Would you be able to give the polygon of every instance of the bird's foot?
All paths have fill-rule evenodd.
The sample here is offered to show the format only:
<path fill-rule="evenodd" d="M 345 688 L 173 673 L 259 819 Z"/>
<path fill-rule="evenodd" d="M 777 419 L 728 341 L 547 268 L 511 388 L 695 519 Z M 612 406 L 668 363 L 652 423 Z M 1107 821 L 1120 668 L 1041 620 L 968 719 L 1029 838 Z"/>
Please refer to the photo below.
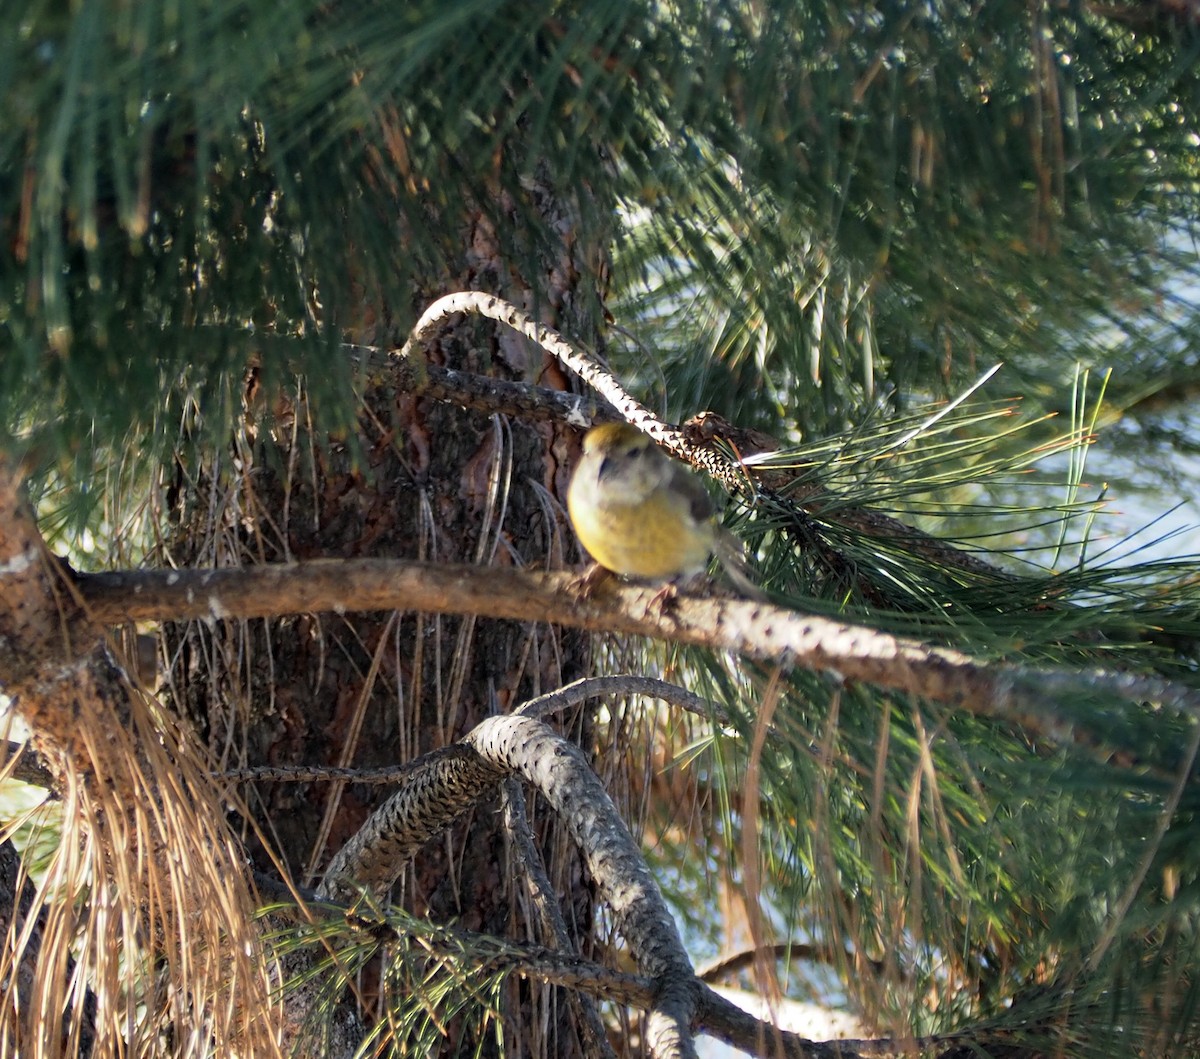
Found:
<path fill-rule="evenodd" d="M 664 616 L 675 607 L 679 593 L 677 582 L 673 580 L 663 584 L 649 601 L 646 607 L 647 616 L 655 615 Z"/>
<path fill-rule="evenodd" d="M 615 575 L 610 571 L 598 563 L 593 562 L 583 573 L 568 583 L 567 590 L 585 600 L 591 597 L 599 586 Z"/>

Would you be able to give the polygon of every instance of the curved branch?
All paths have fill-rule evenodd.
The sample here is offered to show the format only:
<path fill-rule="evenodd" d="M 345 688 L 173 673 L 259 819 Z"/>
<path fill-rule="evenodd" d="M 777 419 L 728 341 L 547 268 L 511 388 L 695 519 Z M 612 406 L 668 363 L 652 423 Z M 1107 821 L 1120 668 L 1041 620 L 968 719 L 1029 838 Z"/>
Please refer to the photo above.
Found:
<path fill-rule="evenodd" d="M 652 1055 L 684 1059 L 695 1054 L 689 1027 L 696 1010 L 697 984 L 675 923 L 638 848 L 602 784 L 578 748 L 535 718 L 511 715 L 486 719 L 458 744 L 426 755 L 412 763 L 407 782 L 336 855 L 319 890 L 320 897 L 350 901 L 362 887 L 378 896 L 389 888 L 410 855 L 469 809 L 487 790 L 511 773 L 518 773 L 534 786 L 561 817 L 582 852 L 601 895 L 642 970 L 657 981 L 656 997 L 648 1012 L 647 1039 Z"/>
<path fill-rule="evenodd" d="M 594 774 L 581 750 L 540 721 L 516 715 L 484 719 L 464 740 L 493 766 L 519 773 L 539 791 L 567 826 L 583 854 L 593 878 L 637 962 L 640 971 L 657 980 L 656 998 L 647 1015 L 646 1039 L 652 1056 L 695 1056 L 690 1028 L 697 1001 L 694 974 L 676 925 L 637 846 L 598 777 Z"/>
<path fill-rule="evenodd" d="M 566 367 L 573 371 L 616 409 L 619 415 L 673 450 L 684 454 L 687 449 L 680 431 L 662 422 L 647 408 L 630 395 L 613 375 L 601 368 L 595 358 L 578 350 L 555 330 L 536 321 L 512 304 L 492 295 L 481 292 L 464 291 L 442 296 L 428 307 L 411 330 L 408 340 L 396 356 L 403 363 L 420 354 L 424 344 L 445 319 L 460 313 L 479 315 L 511 327 L 554 355 Z M 591 424 L 587 420 L 575 423 L 583 428 Z"/>
<path fill-rule="evenodd" d="M 680 686 L 661 679 L 634 674 L 616 674 L 582 678 L 553 691 L 529 700 L 520 706 L 514 713 L 539 719 L 572 706 L 589 698 L 610 695 L 635 695 L 656 697 L 705 719 L 723 720 L 722 711 L 718 705 Z"/>
<path fill-rule="evenodd" d="M 480 760 L 467 746 L 460 744 L 437 750 L 403 766 L 373 770 L 367 780 L 399 783 L 399 790 L 379 808 L 335 856 L 327 870 L 321 896 L 348 899 L 362 887 L 380 896 L 393 884 L 404 864 L 427 842 L 468 810 L 506 774 Z M 525 703 L 518 712 L 529 719 L 539 718 L 594 696 L 613 694 L 639 694 L 660 696 L 707 717 L 702 698 L 665 681 L 633 675 L 616 676 L 585 678 Z M 363 779 L 356 770 L 265 767 L 226 773 L 223 778 L 286 781 L 305 781 L 313 779 Z"/>

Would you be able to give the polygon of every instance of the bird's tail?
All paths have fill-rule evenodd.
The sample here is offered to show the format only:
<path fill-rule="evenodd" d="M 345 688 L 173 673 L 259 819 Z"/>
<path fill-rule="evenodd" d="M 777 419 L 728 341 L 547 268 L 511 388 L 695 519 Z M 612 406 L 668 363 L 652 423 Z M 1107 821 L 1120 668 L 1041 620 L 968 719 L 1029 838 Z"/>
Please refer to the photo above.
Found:
<path fill-rule="evenodd" d="M 746 598 L 760 602 L 768 602 L 769 598 L 754 580 L 741 543 L 736 537 L 725 531 L 720 531 L 717 536 L 714 551 L 726 574 L 737 590 Z"/>

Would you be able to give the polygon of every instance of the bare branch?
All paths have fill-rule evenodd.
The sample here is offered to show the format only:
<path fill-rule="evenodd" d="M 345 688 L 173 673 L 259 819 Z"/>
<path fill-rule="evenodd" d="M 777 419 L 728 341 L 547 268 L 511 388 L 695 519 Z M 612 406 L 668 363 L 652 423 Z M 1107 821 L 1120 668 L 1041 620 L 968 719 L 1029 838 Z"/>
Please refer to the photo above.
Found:
<path fill-rule="evenodd" d="M 667 1059 L 696 1055 L 689 1029 L 698 996 L 691 965 L 673 920 L 640 851 L 600 781 L 577 747 L 534 718 L 511 715 L 484 720 L 460 743 L 413 761 L 408 783 L 378 811 L 333 860 L 321 889 L 320 896 L 349 901 L 363 886 L 377 897 L 389 887 L 410 855 L 465 812 L 485 792 L 509 774 L 518 773 L 539 790 L 570 831 L 641 970 L 656 980 L 657 986 L 647 1019 L 647 1039 L 651 1054 Z"/>
<path fill-rule="evenodd" d="M 576 579 L 568 573 L 536 573 L 507 568 L 364 559 L 201 571 L 134 572 L 81 575 L 76 583 L 95 620 L 115 624 L 123 621 L 246 618 L 305 612 L 396 609 L 554 623 L 597 631 L 631 634 L 731 651 L 761 660 L 799 667 L 910 694 L 1023 727 L 1031 733 L 1067 743 L 1087 736 L 1083 723 L 1059 707 L 1059 698 L 1103 695 L 1126 701 L 1150 701 L 1173 711 L 1200 714 L 1200 691 L 1156 677 L 1101 669 L 1052 669 L 980 661 L 958 651 L 819 616 L 755 602 L 706 598 L 680 592 L 668 608 L 652 606 L 654 591 L 610 581 L 586 599 L 572 589 Z"/>
<path fill-rule="evenodd" d="M 705 719 L 716 717 L 721 720 L 721 707 L 684 688 L 664 680 L 633 674 L 615 674 L 603 676 L 583 678 L 528 701 L 513 711 L 518 714 L 540 719 L 590 698 L 611 695 L 639 695 L 659 698 Z"/>
<path fill-rule="evenodd" d="M 764 948 L 747 948 L 715 958 L 696 968 L 696 976 L 707 983 L 739 972 L 752 966 L 765 955 L 775 960 L 806 961 L 828 964 L 832 966 L 851 960 L 851 954 L 832 945 L 823 945 L 797 941 L 790 941 L 770 944 Z M 863 960 L 863 964 L 881 973 L 885 970 L 884 962 L 877 960 Z"/>

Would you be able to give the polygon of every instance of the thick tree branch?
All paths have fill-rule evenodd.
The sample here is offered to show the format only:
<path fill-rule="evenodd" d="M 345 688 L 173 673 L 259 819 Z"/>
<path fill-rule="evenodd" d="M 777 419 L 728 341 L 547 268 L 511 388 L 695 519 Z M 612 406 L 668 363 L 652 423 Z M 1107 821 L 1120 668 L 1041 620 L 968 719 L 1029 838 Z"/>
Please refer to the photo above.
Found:
<path fill-rule="evenodd" d="M 543 796 L 567 826 L 588 865 L 589 871 L 642 972 L 657 980 L 656 994 L 647 1016 L 646 1038 L 650 1054 L 665 1057 L 695 1056 L 690 1028 L 697 998 L 692 967 L 674 921 L 637 846 L 598 777 L 594 774 L 580 750 L 540 721 L 528 717 L 508 716 L 485 719 L 463 740 L 491 764 L 521 774 Z"/>
<path fill-rule="evenodd" d="M 395 609 L 553 623 L 603 632 L 631 634 L 737 652 L 747 657 L 798 667 L 917 696 L 1023 727 L 1031 733 L 1067 743 L 1078 738 L 1083 722 L 1057 705 L 1060 698 L 1106 696 L 1125 701 L 1150 701 L 1172 710 L 1200 715 L 1200 691 L 1156 677 L 1098 669 L 1052 669 L 980 661 L 963 653 L 849 623 L 755 602 L 707 598 L 679 593 L 666 608 L 653 605 L 654 591 L 609 580 L 589 598 L 581 598 L 571 574 L 388 560 L 328 560 L 301 564 L 198 571 L 136 572 L 81 575 L 76 584 L 94 620 L 114 624 L 126 621 L 247 618 L 306 612 Z"/>

